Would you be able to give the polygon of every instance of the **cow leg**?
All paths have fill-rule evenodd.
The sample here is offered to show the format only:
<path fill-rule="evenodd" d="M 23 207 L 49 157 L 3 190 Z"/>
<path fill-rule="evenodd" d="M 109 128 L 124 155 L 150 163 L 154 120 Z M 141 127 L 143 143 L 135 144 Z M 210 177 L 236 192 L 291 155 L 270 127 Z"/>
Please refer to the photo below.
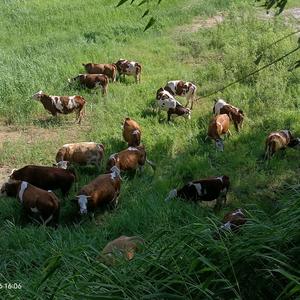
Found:
<path fill-rule="evenodd" d="M 231 135 L 231 132 L 228 128 L 227 136 L 228 140 Z"/>

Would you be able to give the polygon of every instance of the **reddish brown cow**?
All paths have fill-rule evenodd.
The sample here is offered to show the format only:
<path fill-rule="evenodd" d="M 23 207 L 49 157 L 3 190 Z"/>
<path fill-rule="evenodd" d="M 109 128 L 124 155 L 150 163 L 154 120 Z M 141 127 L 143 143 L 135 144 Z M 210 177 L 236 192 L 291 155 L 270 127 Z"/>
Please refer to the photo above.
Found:
<path fill-rule="evenodd" d="M 49 167 L 41 166 L 29 165 L 17 170 L 13 170 L 12 174 L 10 176 L 11 179 L 25 181 L 39 188 L 46 190 L 51 190 L 60 189 L 64 197 L 68 193 L 71 187 L 75 180 L 75 175 L 73 171 L 69 170 L 60 169 L 55 167 Z"/>
<path fill-rule="evenodd" d="M 241 208 L 236 210 L 231 212 L 230 212 L 225 215 L 223 219 L 223 224 L 221 227 L 221 229 L 236 231 L 240 228 L 239 227 L 245 224 L 247 220 L 245 215 Z"/>
<path fill-rule="evenodd" d="M 125 79 L 125 75 L 130 76 L 134 76 L 135 78 L 136 83 L 140 83 L 141 79 L 141 75 L 142 67 L 138 62 L 126 60 L 124 59 L 119 59 L 115 64 L 117 68 L 120 77 L 122 74 L 124 79 Z"/>
<path fill-rule="evenodd" d="M 183 186 L 182 188 L 178 189 L 171 190 L 168 196 L 164 201 L 168 201 L 176 197 L 196 202 L 197 201 L 210 201 L 217 200 L 216 207 L 219 208 L 222 204 L 222 199 L 224 199 L 224 205 L 226 202 L 226 197 L 230 184 L 229 177 L 224 175 L 224 176 L 215 177 L 211 177 L 203 179 L 192 181 Z"/>
<path fill-rule="evenodd" d="M 225 150 L 224 149 L 224 144 L 222 138 L 221 140 L 221 136 L 226 134 L 228 136 L 231 134 L 229 129 L 230 121 L 230 120 L 227 114 L 222 114 L 214 117 L 211 121 L 209 125 L 207 137 L 211 138 L 211 139 L 215 140 L 217 149 L 221 151 Z"/>
<path fill-rule="evenodd" d="M 88 63 L 86 64 L 82 64 L 84 67 L 87 73 L 92 74 L 103 74 L 107 76 L 114 82 L 116 81 L 117 69 L 116 65 L 114 64 L 102 64 Z"/>
<path fill-rule="evenodd" d="M 71 113 L 75 111 L 76 115 L 76 121 L 80 124 L 82 119 L 84 115 L 84 111 L 86 100 L 81 96 L 76 95 L 72 96 L 51 96 L 46 94 L 41 91 L 40 91 L 35 94 L 32 97 L 37 100 L 41 102 L 46 110 L 52 114 L 53 116 L 57 116 L 57 114 L 67 114 Z"/>
<path fill-rule="evenodd" d="M 93 89 L 98 87 L 102 89 L 102 94 L 103 96 L 107 94 L 109 81 L 109 77 L 103 74 L 79 74 L 79 75 L 71 79 L 68 79 L 69 82 L 79 82 L 79 84 L 86 87 L 90 89 Z"/>
<path fill-rule="evenodd" d="M 142 171 L 146 161 L 154 170 L 155 168 L 155 164 L 146 158 L 146 154 L 145 147 L 142 145 L 139 146 L 135 147 L 130 147 L 118 153 L 112 154 L 109 159 L 107 163 L 107 170 L 109 170 L 114 166 L 118 167 L 121 171 L 136 171 L 138 168 L 141 172 Z"/>
<path fill-rule="evenodd" d="M 127 142 L 129 147 L 131 147 L 129 146 L 135 147 L 140 145 L 141 137 L 141 131 L 140 127 L 137 122 L 127 117 L 128 118 L 125 118 L 123 125 L 123 137 L 126 142 Z"/>
<path fill-rule="evenodd" d="M 32 185 L 25 181 L 14 180 L 10 180 L 1 187 L 0 196 L 18 197 L 27 215 L 32 217 L 46 225 L 50 224 L 56 227 L 58 226 L 59 219 L 60 203 L 58 198 L 50 191 L 46 191 L 36 187 Z"/>
<path fill-rule="evenodd" d="M 89 212 L 93 215 L 96 209 L 101 206 L 109 204 L 110 205 L 117 206 L 119 193 L 120 193 L 121 182 L 120 171 L 117 167 L 114 166 L 109 174 L 104 174 L 99 176 L 88 184 L 82 187 L 80 191 L 76 195 L 79 208 L 80 214 L 86 214 Z"/>

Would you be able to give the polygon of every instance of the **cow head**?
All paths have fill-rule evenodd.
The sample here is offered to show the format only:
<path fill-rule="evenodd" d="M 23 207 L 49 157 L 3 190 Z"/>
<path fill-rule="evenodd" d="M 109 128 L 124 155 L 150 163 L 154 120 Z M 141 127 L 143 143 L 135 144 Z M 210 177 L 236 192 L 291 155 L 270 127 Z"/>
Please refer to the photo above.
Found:
<path fill-rule="evenodd" d="M 76 198 L 78 199 L 78 203 L 80 211 L 80 215 L 87 214 L 88 211 L 87 208 L 88 199 L 92 198 L 90 197 L 92 196 L 82 195 L 77 195 Z"/>
<path fill-rule="evenodd" d="M 178 190 L 174 189 L 170 191 L 168 196 L 165 200 L 165 202 L 167 202 L 176 197 L 177 195 L 177 191 Z"/>
<path fill-rule="evenodd" d="M 224 151 L 224 143 L 222 139 L 216 139 L 215 142 L 216 142 L 216 146 L 217 150 L 222 151 Z"/>
<path fill-rule="evenodd" d="M 12 197 L 16 197 L 20 183 L 22 182 L 17 180 L 12 180 L 10 179 L 9 181 L 4 183 L 1 188 L 0 191 L 0 197 L 4 197 L 7 196 Z"/>
<path fill-rule="evenodd" d="M 293 138 L 288 145 L 288 146 L 293 148 L 296 149 L 300 149 L 300 138 Z"/>
<path fill-rule="evenodd" d="M 186 108 L 186 111 L 184 115 L 182 116 L 185 118 L 189 119 L 190 121 L 191 117 L 191 110 L 188 108 Z"/>
<path fill-rule="evenodd" d="M 32 98 L 39 101 L 44 94 L 42 91 L 40 91 L 38 92 L 33 95 L 32 94 Z"/>
<path fill-rule="evenodd" d="M 121 173 L 120 169 L 116 166 L 114 166 L 109 170 L 111 171 L 111 175 L 112 179 L 115 179 L 117 177 L 121 178 L 120 173 Z"/>
<path fill-rule="evenodd" d="M 11 179 L 16 179 L 15 176 L 15 174 L 14 174 L 17 169 L 12 169 L 12 170 L 8 177 Z"/>
<path fill-rule="evenodd" d="M 70 162 L 69 161 L 65 161 L 63 160 L 58 162 L 54 164 L 53 165 L 53 166 L 64 169 L 66 169 L 70 166 Z"/>

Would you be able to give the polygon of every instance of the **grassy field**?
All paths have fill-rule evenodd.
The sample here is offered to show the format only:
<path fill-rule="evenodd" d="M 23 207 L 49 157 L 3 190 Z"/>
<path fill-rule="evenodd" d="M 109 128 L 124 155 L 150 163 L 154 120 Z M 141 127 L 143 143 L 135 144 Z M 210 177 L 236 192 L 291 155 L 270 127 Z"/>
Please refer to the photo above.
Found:
<path fill-rule="evenodd" d="M 71 201 L 78 189 L 96 176 L 96 170 L 89 167 L 77 169 L 79 177 L 69 197 L 62 202 L 60 226 L 57 230 L 22 223 L 20 216 L 21 209 L 17 199 L 0 198 L 0 284 L 21 283 L 22 289 L 0 289 L 0 299 L 295 299 L 300 296 L 300 212 L 299 151 L 290 149 L 278 155 L 268 164 L 263 161 L 264 141 L 270 131 L 289 128 L 296 136 L 300 136 L 300 69 L 289 73 L 288 69 L 299 56 L 299 51 L 273 66 L 209 98 L 203 98 L 197 102 L 190 121 L 178 118 L 171 124 L 166 124 L 166 114 L 156 115 L 152 109 L 157 89 L 169 80 L 182 79 L 195 82 L 199 87 L 199 95 L 204 96 L 264 65 L 297 47 L 297 37 L 291 36 L 265 52 L 258 66 L 253 61 L 270 44 L 294 30 L 282 15 L 275 19 L 258 17 L 258 9 L 253 7 L 251 1 L 235 0 L 185 1 L 181 0 L 163 1 L 155 14 L 158 18 L 157 24 L 147 32 L 143 32 L 144 24 L 140 19 L 143 8 L 125 6 L 115 10 L 113 1 L 44 0 L 20 1 L 5 0 L 0 3 L 1 40 L 0 89 L 0 170 L 7 170 L 30 164 L 51 165 L 60 146 L 66 143 L 82 141 L 96 141 L 105 144 L 106 157 L 127 147 L 122 140 L 121 123 L 125 116 L 133 118 L 141 125 L 143 132 L 142 140 L 150 159 L 158 165 L 155 174 L 148 166 L 143 175 L 123 180 L 119 205 L 116 210 L 98 212 L 95 221 L 74 222 L 76 210 Z M 83 72 L 82 62 L 115 62 L 120 58 L 136 60 L 143 64 L 142 83 L 136 86 L 132 77 L 109 86 L 109 95 L 104 99 L 99 92 L 75 89 L 67 84 L 67 78 Z M 163 201 L 169 190 L 193 179 L 224 174 L 229 175 L 232 183 L 227 206 L 216 215 L 211 207 L 186 203 L 176 199 L 169 203 Z M 218 96 L 243 109 L 247 116 L 241 134 L 234 133 L 225 143 L 225 153 L 216 152 L 212 142 L 204 140 L 213 105 L 213 99 Z M 53 95 L 79 94 L 87 98 L 86 116 L 81 126 L 74 125 L 74 115 L 51 118 L 40 104 L 31 99 L 31 95 L 40 90 Z M 124 262 L 108 268 L 96 258 L 107 242 L 121 235 L 140 235 L 147 241 L 144 251 L 129 263 Z M 239 207 L 246 209 L 249 221 L 238 235 L 228 234 L 220 240 L 213 240 L 213 233 L 226 212 Z M 194 18 L 206 20 L 221 12 L 225 17 L 221 24 L 189 33 Z"/>

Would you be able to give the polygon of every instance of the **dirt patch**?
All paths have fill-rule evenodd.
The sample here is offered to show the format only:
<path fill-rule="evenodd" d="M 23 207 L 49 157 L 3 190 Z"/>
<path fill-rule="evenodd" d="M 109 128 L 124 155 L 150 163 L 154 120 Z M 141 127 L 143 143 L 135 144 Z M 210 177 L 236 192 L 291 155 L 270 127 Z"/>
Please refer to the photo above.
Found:
<path fill-rule="evenodd" d="M 8 177 L 10 174 L 12 170 L 10 167 L 6 166 L 1 166 L 0 164 L 0 188 L 3 182 L 4 183 L 8 178 Z"/>
<path fill-rule="evenodd" d="M 214 27 L 218 25 L 224 21 L 225 17 L 225 13 L 221 13 L 221 12 L 210 18 L 206 18 L 200 17 L 198 16 L 194 18 L 191 24 L 189 24 L 177 27 L 176 30 L 176 31 L 193 33 L 203 28 L 205 29 Z"/>

